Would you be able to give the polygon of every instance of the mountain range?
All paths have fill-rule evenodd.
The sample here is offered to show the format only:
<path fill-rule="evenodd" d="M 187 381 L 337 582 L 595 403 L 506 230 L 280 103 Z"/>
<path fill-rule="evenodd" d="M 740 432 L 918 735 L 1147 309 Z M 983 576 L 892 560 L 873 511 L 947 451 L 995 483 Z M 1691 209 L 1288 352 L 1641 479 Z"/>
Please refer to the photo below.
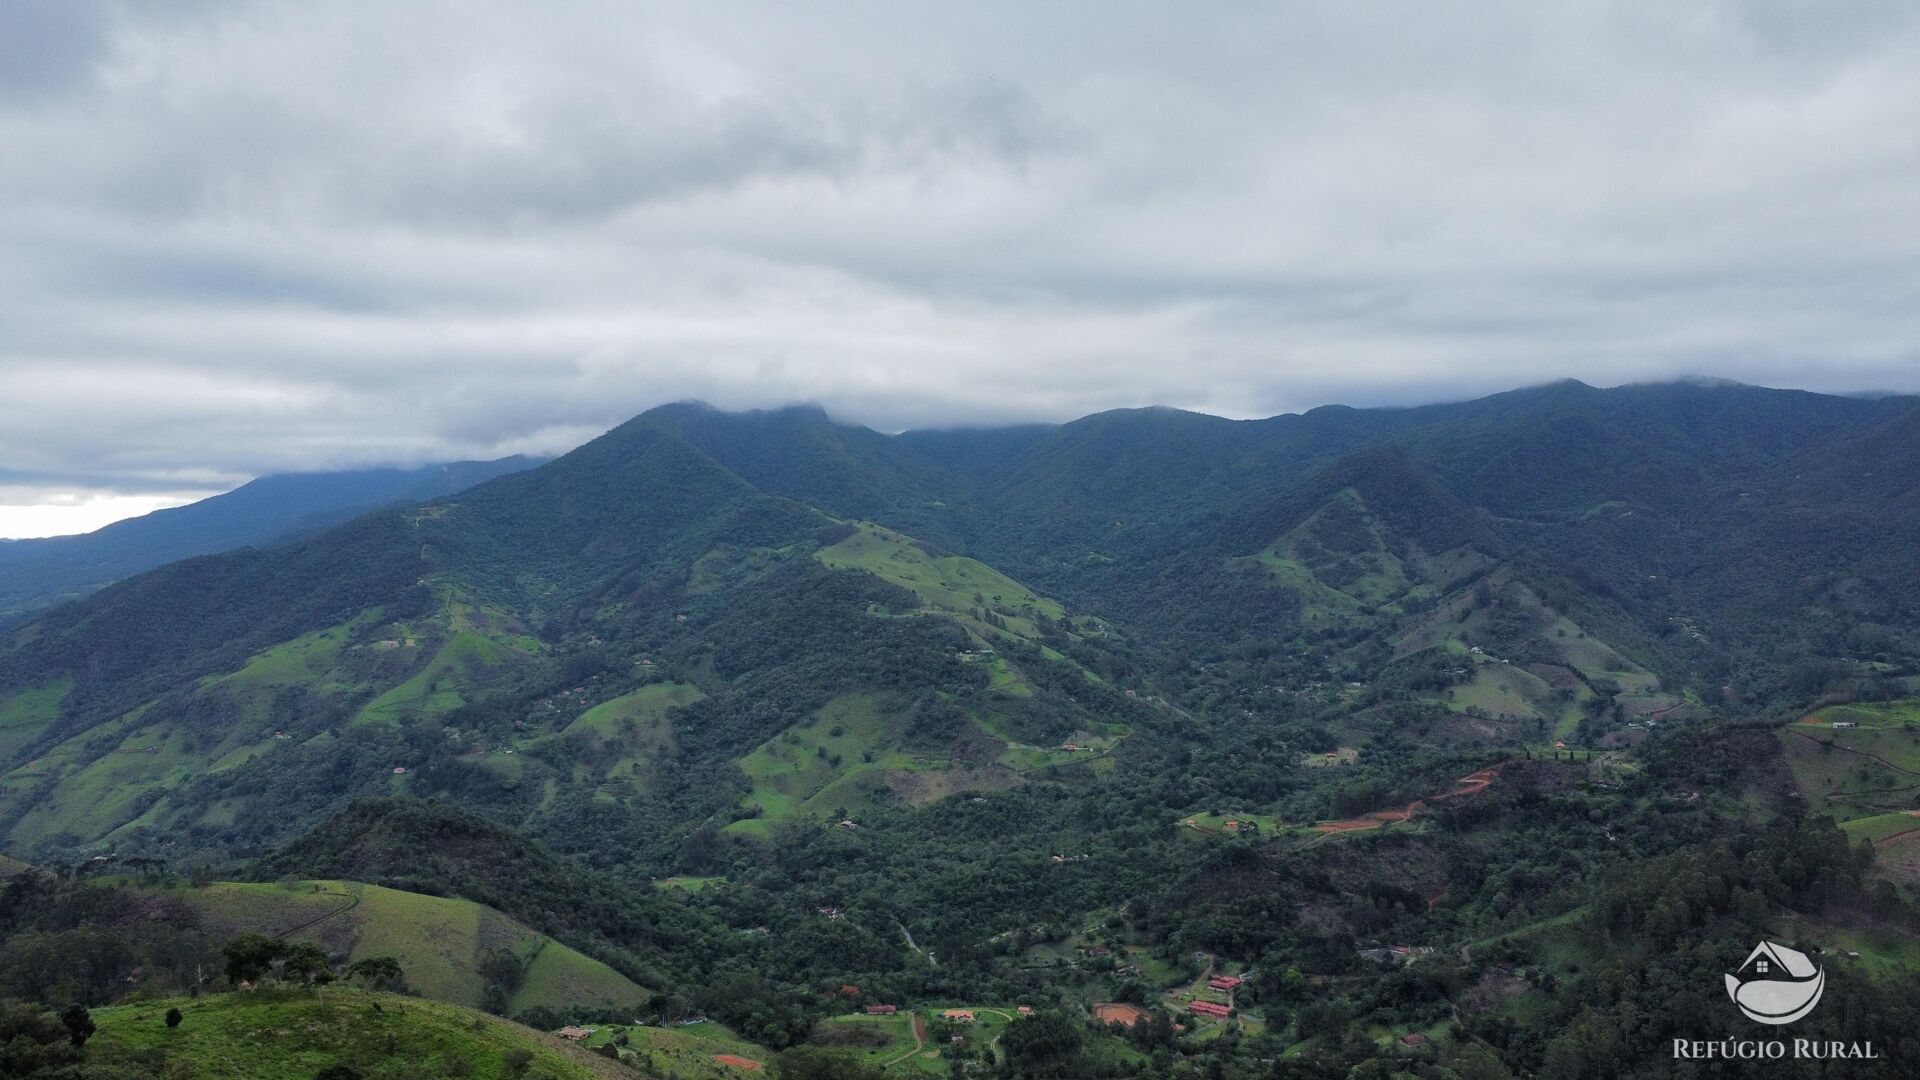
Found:
<path fill-rule="evenodd" d="M 518 456 L 487 462 L 458 462 L 414 468 L 278 474 L 261 477 L 229 492 L 182 507 L 152 512 L 86 534 L 0 542 L 0 624 L 61 601 L 79 598 L 103 586 L 163 564 L 197 556 L 275 542 L 325 528 L 379 506 L 454 494 L 475 484 L 538 464 L 538 459 Z"/>
<path fill-rule="evenodd" d="M 0 850 L 47 865 L 140 855 L 262 880 L 311 879 L 450 896 L 484 904 L 652 991 L 729 979 L 734 1022 L 769 1047 L 804 1042 L 836 985 L 885 1000 L 1010 1000 L 1024 994 L 1175 994 L 1188 959 L 1276 976 L 1232 998 L 1302 1045 L 1363 1015 L 1401 1031 L 1417 1017 L 1351 959 L 1405 934 L 1457 953 L 1541 950 L 1567 918 L 1613 918 L 1612 897 L 1693 885 L 1673 860 L 1720 860 L 1713 843 L 1815 850 L 1803 800 L 1837 793 L 1775 728 L 1842 703 L 1889 725 L 1920 688 L 1920 402 L 1689 383 L 1598 389 L 1570 381 L 1420 409 L 1339 408 L 1244 422 L 1162 408 L 1106 412 L 1061 425 L 880 433 L 805 407 L 735 414 L 688 402 L 656 408 L 549 462 L 505 461 L 379 483 L 285 485 L 177 511 L 179 544 L 237 548 L 145 570 L 101 556 L 78 580 L 126 579 L 20 619 L 0 637 Z M 1524 1069 L 1544 1069 L 1553 1032 L 1511 1018 L 1472 1037 Z M 1569 1024 L 1554 993 L 1472 967 L 1497 1000 L 1458 1023 L 1524 997 Z M 1315 1015 L 1282 970 L 1345 988 L 1346 1018 Z M 1740 872 L 1809 919 L 1825 917 L 1808 884 Z M 1872 860 L 1829 869 L 1834 897 L 1852 894 Z M 1832 803 L 1877 831 L 1894 803 Z M 1724 891 L 1674 928 L 1734 902 Z M 1894 908 L 1913 881 L 1889 872 Z"/>

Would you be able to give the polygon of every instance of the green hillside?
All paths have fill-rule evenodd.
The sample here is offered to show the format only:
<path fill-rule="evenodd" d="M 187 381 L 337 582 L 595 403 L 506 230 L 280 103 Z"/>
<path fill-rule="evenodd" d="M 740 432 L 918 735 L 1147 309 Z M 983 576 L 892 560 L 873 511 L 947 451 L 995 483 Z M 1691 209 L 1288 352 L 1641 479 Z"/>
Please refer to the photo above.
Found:
<path fill-rule="evenodd" d="M 169 891 L 202 913 L 210 930 L 229 937 L 244 931 L 313 942 L 349 962 L 371 956 L 393 956 L 402 963 L 409 986 L 427 998 L 480 1008 L 489 1000 L 481 964 L 496 950 L 506 950 L 523 968 L 519 984 L 504 1001 L 509 1015 L 540 1006 L 565 1011 L 606 1007 L 628 1007 L 645 1000 L 649 992 L 605 965 L 490 909 L 466 900 L 421 895 L 350 881 L 302 881 L 270 884 L 222 883 Z"/>
<path fill-rule="evenodd" d="M 911 591 L 928 610 L 965 615 L 967 624 L 978 633 L 991 636 L 994 629 L 1028 639 L 1039 636 L 1035 619 L 1061 620 L 1065 613 L 1059 604 L 1040 596 L 1005 575 L 973 559 L 936 552 L 907 536 L 862 522 L 852 534 L 816 552 L 816 558 L 830 567 L 866 571 Z M 996 618 L 990 627 L 984 621 L 989 614 Z"/>
<path fill-rule="evenodd" d="M 371 1080 L 397 1080 L 427 1076 L 507 1080 L 526 1073 L 509 1072 L 508 1056 L 522 1050 L 531 1056 L 532 1070 L 560 1080 L 590 1080 L 631 1075 L 621 1066 L 563 1040 L 461 1006 L 388 994 L 346 989 L 318 991 L 268 990 L 150 1001 L 93 1011 L 98 1040 L 143 1049 L 165 1050 L 170 1075 L 199 1080 L 303 1080 L 332 1065 L 346 1065 Z M 179 1008 L 183 1022 L 170 1030 L 163 1021 L 168 1008 Z"/>

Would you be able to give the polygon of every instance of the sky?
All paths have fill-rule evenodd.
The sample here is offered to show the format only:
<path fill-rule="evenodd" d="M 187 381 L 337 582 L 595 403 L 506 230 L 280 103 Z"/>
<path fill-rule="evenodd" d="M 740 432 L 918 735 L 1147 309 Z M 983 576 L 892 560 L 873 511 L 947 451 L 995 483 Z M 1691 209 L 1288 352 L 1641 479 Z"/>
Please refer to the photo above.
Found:
<path fill-rule="evenodd" d="M 818 401 L 840 418 L 885 429 L 1069 418 L 1112 407 L 1159 403 L 1231 416 L 1458 399 L 1569 376 L 1602 386 L 1695 374 L 1827 391 L 1920 390 L 1920 6 L 1909 3 L 1243 3 L 622 3 L 0 0 L 0 537 L 68 532 L 222 490 L 260 473 L 561 451 L 652 405 L 692 397 L 730 408 Z"/>

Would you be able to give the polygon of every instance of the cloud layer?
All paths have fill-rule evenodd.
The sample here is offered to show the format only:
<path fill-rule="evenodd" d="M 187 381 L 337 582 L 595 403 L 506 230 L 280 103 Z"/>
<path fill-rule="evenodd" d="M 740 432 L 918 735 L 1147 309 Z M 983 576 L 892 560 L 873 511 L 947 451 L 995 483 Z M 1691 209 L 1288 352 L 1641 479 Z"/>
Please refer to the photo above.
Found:
<path fill-rule="evenodd" d="M 264 471 L 558 450 L 657 402 L 696 396 L 730 407 L 819 400 L 839 415 L 883 427 L 1049 418 L 1150 401 L 1234 415 L 1453 398 L 1561 376 L 1608 384 L 1692 373 L 1827 390 L 1920 389 L 1920 8 L 1871 2 L 1818 10 L 1780 3 L 1304 5 L 1013 4 L 223 3 L 157 5 L 11 0 L 0 22 L 0 467 L 123 491 L 211 487 Z"/>

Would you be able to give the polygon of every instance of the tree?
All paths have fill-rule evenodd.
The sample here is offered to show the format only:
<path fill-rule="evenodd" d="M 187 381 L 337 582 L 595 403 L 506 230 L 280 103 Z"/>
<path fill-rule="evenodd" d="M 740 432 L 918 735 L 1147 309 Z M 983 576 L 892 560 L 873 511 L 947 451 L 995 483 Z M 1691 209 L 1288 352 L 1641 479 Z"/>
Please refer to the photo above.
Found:
<path fill-rule="evenodd" d="M 273 963 L 285 954 L 287 946 L 282 939 L 249 932 L 230 940 L 222 949 L 226 962 L 225 974 L 234 985 L 258 980 L 270 971 Z"/>
<path fill-rule="evenodd" d="M 86 1008 L 76 1003 L 71 1005 L 60 1015 L 60 1019 L 69 1034 L 72 1045 L 76 1048 L 83 1047 L 97 1027 Z"/>
<path fill-rule="evenodd" d="M 323 985 L 333 979 L 330 962 L 326 952 L 312 942 L 298 942 L 286 947 L 282 971 L 284 979 L 304 985 L 315 983 Z"/>
<path fill-rule="evenodd" d="M 349 1066 L 342 1064 L 333 1064 L 322 1069 L 315 1075 L 315 1080 L 363 1080 L 363 1074 Z"/>
<path fill-rule="evenodd" d="M 1017 1021 L 1006 1029 L 1001 1038 L 1001 1046 L 1008 1066 L 1016 1071 L 1056 1071 L 1079 1053 L 1083 1038 L 1081 1028 L 1062 1013 L 1048 1009 Z"/>
<path fill-rule="evenodd" d="M 514 994 L 524 981 L 525 966 L 512 950 L 505 948 L 493 948 L 482 958 L 479 968 L 483 989 L 482 1005 L 487 1011 L 502 1015 L 506 1014 Z"/>
<path fill-rule="evenodd" d="M 75 1062 L 79 1057 L 79 1052 L 61 1019 L 27 1004 L 13 1001 L 0 1001 L 0 1076 L 31 1076 L 43 1068 L 50 1069 Z"/>
<path fill-rule="evenodd" d="M 165 1024 L 170 1029 L 176 1028 L 183 1022 L 183 1015 L 178 1007 L 170 1007 L 165 1015 Z"/>
<path fill-rule="evenodd" d="M 362 982 L 371 988 L 380 989 L 401 984 L 405 978 L 403 970 L 396 957 L 384 956 L 367 957 L 352 963 L 347 970 L 348 977 Z"/>
<path fill-rule="evenodd" d="M 521 1080 L 527 1075 L 533 1060 L 532 1052 L 522 1047 L 507 1051 L 503 1058 L 503 1069 L 508 1080 Z"/>

